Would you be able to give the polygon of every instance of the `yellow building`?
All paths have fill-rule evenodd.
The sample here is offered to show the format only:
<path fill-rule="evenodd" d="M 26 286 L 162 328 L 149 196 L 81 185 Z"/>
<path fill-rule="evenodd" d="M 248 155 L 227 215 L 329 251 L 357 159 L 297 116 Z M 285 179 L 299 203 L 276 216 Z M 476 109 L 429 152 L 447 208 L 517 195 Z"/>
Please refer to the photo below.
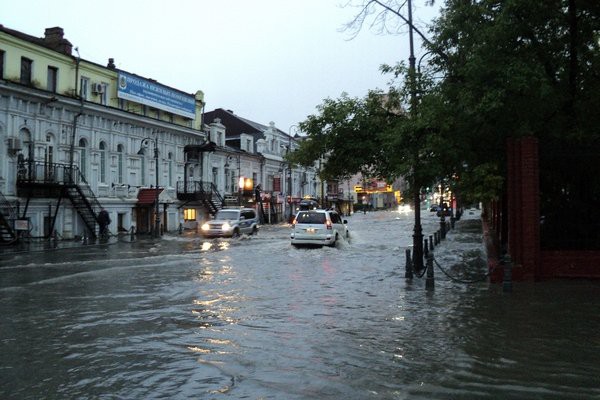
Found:
<path fill-rule="evenodd" d="M 17 237 L 46 237 L 54 235 L 70 238 L 78 236 L 93 237 L 97 234 L 97 216 L 101 208 L 105 208 L 111 217 L 110 232 L 115 233 L 119 231 L 157 232 L 177 229 L 183 221 L 184 211 L 178 198 L 178 186 L 187 181 L 191 171 L 202 171 L 202 146 L 207 145 L 207 134 L 202 131 L 203 93 L 190 94 L 116 68 L 111 58 L 105 66 L 81 59 L 59 27 L 45 29 L 45 37 L 38 38 L 0 25 L 0 241 L 10 241 Z M 196 210 L 188 210 L 188 215 L 196 215 Z"/>

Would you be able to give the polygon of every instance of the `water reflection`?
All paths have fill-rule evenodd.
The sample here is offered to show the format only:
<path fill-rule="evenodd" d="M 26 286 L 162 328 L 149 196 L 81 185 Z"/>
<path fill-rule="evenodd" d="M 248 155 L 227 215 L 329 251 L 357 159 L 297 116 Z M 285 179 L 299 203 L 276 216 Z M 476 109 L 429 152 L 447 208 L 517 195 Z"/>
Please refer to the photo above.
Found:
<path fill-rule="evenodd" d="M 401 399 L 575 399 L 600 398 L 599 382 L 600 324 L 596 314 L 600 303 L 600 282 L 544 282 L 514 285 L 513 294 L 503 293 L 500 286 L 457 284 L 438 273 L 434 292 L 425 292 L 423 280 L 405 281 L 403 273 L 403 249 L 411 243 L 413 216 L 382 212 L 350 216 L 352 239 L 337 248 L 295 249 L 289 245 L 288 229 L 265 229 L 250 240 L 205 240 L 190 238 L 129 246 L 125 257 L 100 250 L 93 256 L 60 257 L 23 261 L 21 266 L 3 269 L 0 303 L 1 398 L 48 398 L 48 392 L 59 398 L 146 398 Z M 459 249 L 465 244 L 451 238 L 436 251 L 436 259 L 450 253 L 444 265 L 457 273 L 480 267 L 461 264 Z M 425 230 L 437 225 L 438 220 L 424 220 Z"/>

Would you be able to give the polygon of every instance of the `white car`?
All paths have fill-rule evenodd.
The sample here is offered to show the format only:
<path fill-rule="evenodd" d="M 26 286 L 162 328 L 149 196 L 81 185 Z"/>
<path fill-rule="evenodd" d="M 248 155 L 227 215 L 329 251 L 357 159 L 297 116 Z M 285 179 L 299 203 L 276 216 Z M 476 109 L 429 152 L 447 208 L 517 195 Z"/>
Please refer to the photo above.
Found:
<path fill-rule="evenodd" d="M 340 216 L 336 211 L 330 210 L 304 210 L 297 213 L 292 225 L 291 238 L 291 244 L 295 246 L 305 245 L 334 246 L 339 238 L 349 238 L 349 232 L 347 226 L 347 220 L 342 220 Z"/>
<path fill-rule="evenodd" d="M 259 221 L 254 209 L 248 208 L 242 208 L 240 209 L 222 209 L 217 212 L 214 219 L 204 223 L 201 227 L 201 234 L 205 237 L 237 237 L 242 234 L 247 234 L 251 235 L 257 233 L 259 228 Z"/>

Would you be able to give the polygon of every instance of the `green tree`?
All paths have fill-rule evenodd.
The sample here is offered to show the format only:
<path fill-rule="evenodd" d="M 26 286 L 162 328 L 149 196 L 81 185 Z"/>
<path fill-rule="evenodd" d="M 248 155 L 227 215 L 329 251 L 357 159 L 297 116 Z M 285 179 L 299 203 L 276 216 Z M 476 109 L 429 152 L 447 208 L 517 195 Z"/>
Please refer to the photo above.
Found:
<path fill-rule="evenodd" d="M 455 186 L 464 197 L 473 201 L 494 199 L 500 195 L 505 174 L 505 146 L 507 138 L 531 135 L 546 139 L 598 141 L 600 121 L 599 45 L 600 33 L 600 2 L 588 0 L 505 0 L 481 0 L 477 1 L 447 0 L 440 16 L 430 28 L 431 40 L 420 32 L 430 57 L 412 85 L 408 69 L 401 63 L 396 66 L 383 66 L 382 70 L 395 77 L 386 93 L 373 91 L 362 99 L 343 97 L 336 100 L 328 99 L 301 125 L 308 138 L 291 157 L 304 164 L 325 156 L 323 178 L 337 178 L 358 172 L 390 179 L 402 175 L 419 184 L 427 185 L 437 180 L 444 180 Z M 349 25 L 359 30 L 370 17 L 381 32 L 396 32 L 408 21 L 403 17 L 401 1 L 363 1 L 359 15 Z M 393 26 L 393 17 L 402 22 Z M 417 102 L 411 102 L 416 91 Z"/>

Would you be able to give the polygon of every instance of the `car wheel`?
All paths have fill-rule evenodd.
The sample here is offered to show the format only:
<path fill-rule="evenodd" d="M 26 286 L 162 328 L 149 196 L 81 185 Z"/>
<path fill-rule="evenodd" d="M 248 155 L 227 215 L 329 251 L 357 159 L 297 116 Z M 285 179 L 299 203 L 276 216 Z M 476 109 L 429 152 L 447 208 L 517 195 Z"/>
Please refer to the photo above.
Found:
<path fill-rule="evenodd" d="M 336 233 L 334 240 L 329 246 L 331 247 L 335 247 L 338 239 L 338 234 Z"/>
<path fill-rule="evenodd" d="M 257 234 L 258 231 L 256 226 L 254 226 L 251 231 L 250 234 L 250 235 L 254 235 Z"/>
<path fill-rule="evenodd" d="M 237 229 L 235 229 L 232 234 L 232 238 L 238 238 L 240 235 L 239 230 Z"/>

